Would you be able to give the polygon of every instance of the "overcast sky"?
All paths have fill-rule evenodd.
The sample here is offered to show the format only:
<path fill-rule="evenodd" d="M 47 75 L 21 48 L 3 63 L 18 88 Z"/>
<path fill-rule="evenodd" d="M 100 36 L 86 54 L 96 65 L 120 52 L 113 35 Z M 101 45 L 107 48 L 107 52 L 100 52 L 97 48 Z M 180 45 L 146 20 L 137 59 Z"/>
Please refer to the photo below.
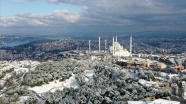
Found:
<path fill-rule="evenodd" d="M 64 33 L 99 33 L 132 32 L 155 31 L 186 31 L 186 0 L 0 0 L 0 34 L 35 34 L 48 35 Z"/>

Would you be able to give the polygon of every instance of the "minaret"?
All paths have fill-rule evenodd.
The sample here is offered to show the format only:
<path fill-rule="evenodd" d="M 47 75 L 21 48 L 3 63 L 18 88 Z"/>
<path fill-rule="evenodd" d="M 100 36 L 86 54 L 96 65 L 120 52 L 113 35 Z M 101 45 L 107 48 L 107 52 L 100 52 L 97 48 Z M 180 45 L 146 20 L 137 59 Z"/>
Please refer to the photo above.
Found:
<path fill-rule="evenodd" d="M 117 41 L 117 35 L 116 37 L 116 43 Z"/>
<path fill-rule="evenodd" d="M 132 57 L 132 35 L 131 33 L 130 40 L 130 53 Z"/>
<path fill-rule="evenodd" d="M 99 53 L 100 51 L 100 36 L 99 38 Z"/>
<path fill-rule="evenodd" d="M 113 52 L 112 52 L 114 56 L 115 51 L 114 40 L 114 36 L 113 38 L 113 50 L 112 48 Z"/>
<path fill-rule="evenodd" d="M 107 40 L 105 38 L 105 52 L 107 49 Z"/>
<path fill-rule="evenodd" d="M 89 55 L 91 52 L 90 41 L 89 39 Z"/>

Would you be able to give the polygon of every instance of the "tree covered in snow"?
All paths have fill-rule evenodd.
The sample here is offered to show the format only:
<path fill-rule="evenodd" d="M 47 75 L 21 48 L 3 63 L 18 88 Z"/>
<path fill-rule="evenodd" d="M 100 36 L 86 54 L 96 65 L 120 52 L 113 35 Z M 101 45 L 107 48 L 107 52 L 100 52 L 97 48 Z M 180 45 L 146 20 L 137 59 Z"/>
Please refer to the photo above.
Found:
<path fill-rule="evenodd" d="M 14 74 L 16 81 L 10 80 L 8 81 L 11 82 L 11 86 L 8 87 L 6 94 L 7 98 L 4 96 L 0 98 L 0 102 L 10 103 L 10 101 L 15 102 L 20 99 L 17 97 L 24 95 L 29 95 L 29 99 L 24 103 L 27 104 L 43 103 L 50 104 L 83 104 L 111 104 L 116 101 L 139 100 L 149 97 L 153 97 L 160 98 L 170 96 L 170 91 L 162 89 L 156 90 L 150 87 L 146 87 L 139 84 L 139 78 L 149 80 L 161 75 L 160 73 L 153 70 L 141 69 L 134 68 L 130 69 L 123 69 L 117 65 L 114 64 L 117 58 L 112 58 L 97 60 L 91 60 L 88 58 L 84 58 L 78 57 L 80 58 L 65 58 L 57 61 L 45 63 L 37 66 L 35 70 L 30 71 L 25 74 L 22 74 L 22 77 L 18 80 Z M 62 90 L 58 90 L 54 92 L 49 92 L 43 93 L 40 98 L 36 92 L 26 89 L 27 85 L 32 87 L 37 86 L 48 83 L 56 80 L 63 81 L 70 78 L 73 73 L 79 85 L 79 87 L 75 89 L 73 88 L 65 88 Z M 91 78 L 85 75 L 86 70 L 90 69 L 94 69 L 94 74 Z M 88 81 L 84 80 L 88 78 Z M 11 99 L 9 98 L 14 97 Z M 21 81 L 21 86 L 20 84 Z"/>
<path fill-rule="evenodd" d="M 142 79 L 149 80 L 149 82 L 151 78 L 151 80 L 155 80 L 155 76 L 159 76 L 158 75 L 157 73 L 154 73 L 154 71 L 148 70 L 139 69 L 138 76 L 141 80 Z"/>
<path fill-rule="evenodd" d="M 178 74 L 179 71 L 173 68 L 166 68 L 161 71 L 164 72 L 174 74 Z"/>
<path fill-rule="evenodd" d="M 153 97 L 157 96 L 162 97 L 170 96 L 170 92 L 159 91 L 162 93 L 160 93 L 149 87 L 146 87 L 142 86 L 138 83 L 138 79 L 133 77 L 126 73 L 121 71 L 122 70 L 113 70 L 113 68 L 111 67 L 107 67 L 98 65 L 96 66 L 95 67 L 95 74 L 92 76 L 94 77 L 87 82 L 86 83 L 83 79 L 83 75 L 79 74 L 77 77 L 78 82 L 80 86 L 78 89 L 68 88 L 66 88 L 62 91 L 57 91 L 53 93 L 46 96 L 45 96 L 47 100 L 46 101 L 50 103 L 56 102 L 57 103 L 65 104 L 69 103 L 76 104 L 83 104 L 81 103 L 90 104 L 98 104 L 105 103 L 110 104 L 115 102 L 113 101 L 120 101 L 135 100 L 139 100 L 148 97 Z"/>
<path fill-rule="evenodd" d="M 69 79 L 72 75 L 72 73 L 76 74 L 79 73 L 79 74 L 83 72 L 90 67 L 88 63 L 91 61 L 85 60 L 81 60 L 81 61 L 74 59 L 68 58 L 70 59 L 62 59 L 62 60 L 50 63 L 47 63 L 37 66 L 36 69 L 27 73 L 26 74 L 24 78 L 23 83 L 25 85 L 32 86 L 39 86 L 45 84 L 54 80 L 64 81 L 65 79 Z"/>

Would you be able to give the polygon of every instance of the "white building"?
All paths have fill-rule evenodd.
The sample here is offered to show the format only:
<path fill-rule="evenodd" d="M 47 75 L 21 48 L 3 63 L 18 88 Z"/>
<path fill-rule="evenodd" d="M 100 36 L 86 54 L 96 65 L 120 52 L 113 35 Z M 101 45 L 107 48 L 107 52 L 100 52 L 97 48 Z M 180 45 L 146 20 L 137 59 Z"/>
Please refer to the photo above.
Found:
<path fill-rule="evenodd" d="M 185 81 L 182 81 L 182 96 L 185 100 L 186 98 L 186 86 Z"/>
<path fill-rule="evenodd" d="M 124 47 L 120 45 L 118 41 L 117 43 L 117 38 L 116 36 L 116 41 L 114 41 L 114 36 L 113 39 L 113 45 L 111 46 L 109 50 L 113 55 L 113 56 L 117 56 L 122 57 L 120 56 L 127 57 L 132 56 L 132 55 L 127 49 L 123 48 Z"/>

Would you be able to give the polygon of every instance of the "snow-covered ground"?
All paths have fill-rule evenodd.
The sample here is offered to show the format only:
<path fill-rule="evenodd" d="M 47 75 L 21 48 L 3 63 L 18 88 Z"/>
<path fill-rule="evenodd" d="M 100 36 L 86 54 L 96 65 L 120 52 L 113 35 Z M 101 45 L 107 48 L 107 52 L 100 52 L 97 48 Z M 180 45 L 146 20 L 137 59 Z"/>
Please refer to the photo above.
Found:
<path fill-rule="evenodd" d="M 31 69 L 30 67 L 30 70 L 34 70 L 36 66 L 40 64 L 41 63 L 37 61 L 25 60 L 23 61 L 0 61 L 0 70 L 11 70 L 9 69 L 14 68 L 14 71 L 18 72 L 19 71 L 28 71 L 28 67 L 30 64 Z"/>
<path fill-rule="evenodd" d="M 49 84 L 45 84 L 41 86 L 29 87 L 28 89 L 37 92 L 35 93 L 41 94 L 45 93 L 49 91 L 51 92 L 55 92 L 57 90 L 62 90 L 66 87 L 67 88 L 78 88 L 79 86 L 79 85 L 75 77 L 75 74 L 71 74 L 73 75 L 68 79 L 64 80 L 66 81 L 59 82 L 59 80 L 54 80 L 56 81 L 49 82 Z M 94 73 L 94 69 L 89 69 L 91 70 L 85 70 L 83 74 L 85 77 L 85 81 L 88 82 L 89 80 L 93 78 Z"/>
<path fill-rule="evenodd" d="M 180 102 L 176 101 L 167 100 L 163 99 L 157 99 L 153 101 L 127 101 L 128 104 L 180 104 Z"/>
<path fill-rule="evenodd" d="M 27 101 L 30 96 L 21 96 L 19 97 L 20 101 L 21 103 L 22 101 L 22 103 L 26 101 L 26 99 Z"/>
<path fill-rule="evenodd" d="M 85 70 L 84 73 L 85 77 L 86 75 L 85 80 L 87 82 L 91 79 L 93 78 L 94 73 L 94 69 L 89 69 L 91 70 Z"/>
<path fill-rule="evenodd" d="M 182 95 L 183 98 L 186 99 L 186 91 L 184 91 Z"/>
<path fill-rule="evenodd" d="M 37 61 L 25 60 L 23 61 L 0 61 L 0 73 L 2 73 L 2 71 L 8 71 L 13 68 L 16 73 L 23 72 L 28 72 L 29 71 L 28 67 L 30 64 L 30 70 L 34 70 L 36 66 L 40 64 L 41 63 Z M 11 77 L 11 73 L 6 73 L 6 74 L 0 81 L 1 86 L 3 84 L 4 84 L 6 79 Z"/>
<path fill-rule="evenodd" d="M 30 87 L 27 89 L 35 91 L 36 93 L 40 94 L 50 91 L 51 92 L 55 92 L 57 90 L 62 90 L 66 87 L 69 88 L 73 87 L 71 88 L 78 88 L 79 86 L 76 79 L 74 74 L 72 74 L 72 76 L 68 79 L 67 79 L 64 81 L 60 82 L 59 80 L 54 80 L 56 81 L 49 82 L 49 84 L 45 84 L 41 86 Z"/>
<path fill-rule="evenodd" d="M 140 58 L 133 58 L 133 60 L 138 60 L 138 61 L 147 63 L 148 66 L 153 63 L 157 63 L 161 65 L 162 69 L 167 67 L 167 65 L 161 62 L 153 60 Z"/>

